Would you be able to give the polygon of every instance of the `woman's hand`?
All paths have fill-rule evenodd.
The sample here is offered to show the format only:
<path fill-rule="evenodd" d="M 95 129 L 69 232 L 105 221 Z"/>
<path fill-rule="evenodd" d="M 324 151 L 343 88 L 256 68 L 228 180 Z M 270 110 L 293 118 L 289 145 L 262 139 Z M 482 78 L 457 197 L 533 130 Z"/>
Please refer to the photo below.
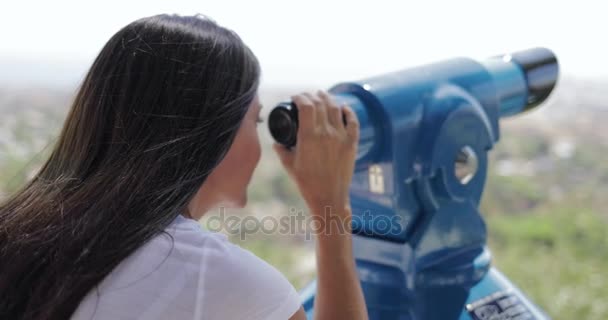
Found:
<path fill-rule="evenodd" d="M 355 114 L 348 106 L 338 107 L 327 93 L 320 91 L 315 95 L 305 93 L 291 97 L 298 110 L 299 126 L 295 148 L 291 151 L 278 144 L 273 145 L 283 164 L 298 186 L 302 195 L 310 208 L 312 216 L 322 223 L 327 214 L 336 214 L 350 228 L 351 212 L 349 202 L 348 190 L 352 179 L 359 136 L 359 124 Z M 341 319 L 368 319 L 365 302 L 355 266 L 350 232 L 331 232 L 335 229 L 324 229 L 328 231 L 317 234 L 316 248 L 317 278 L 317 291 L 314 303 L 314 315 L 316 320 Z M 298 311 L 292 319 L 304 318 L 303 311 Z M 343 122 L 343 115 L 347 123 Z"/>
<path fill-rule="evenodd" d="M 299 125 L 297 135 L 297 142 L 294 148 L 290 150 L 279 144 L 275 143 L 274 147 L 288 173 L 295 181 L 303 197 L 311 209 L 313 217 L 324 213 L 328 207 L 332 213 L 350 215 L 348 190 L 352 179 L 359 136 L 359 123 L 353 110 L 347 106 L 338 106 L 330 95 L 323 91 L 319 91 L 315 94 L 305 93 L 290 97 L 297 107 Z"/>

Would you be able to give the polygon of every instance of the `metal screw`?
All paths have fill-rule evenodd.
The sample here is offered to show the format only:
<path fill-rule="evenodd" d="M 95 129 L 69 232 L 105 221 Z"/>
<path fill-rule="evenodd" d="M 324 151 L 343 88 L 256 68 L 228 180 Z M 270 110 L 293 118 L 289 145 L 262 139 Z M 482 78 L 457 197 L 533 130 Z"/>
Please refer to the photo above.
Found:
<path fill-rule="evenodd" d="M 474 150 L 469 146 L 464 146 L 458 153 L 456 157 L 455 164 L 455 177 L 459 180 L 461 184 L 465 185 L 471 181 L 474 177 L 478 169 L 478 159 L 476 154 Z"/>

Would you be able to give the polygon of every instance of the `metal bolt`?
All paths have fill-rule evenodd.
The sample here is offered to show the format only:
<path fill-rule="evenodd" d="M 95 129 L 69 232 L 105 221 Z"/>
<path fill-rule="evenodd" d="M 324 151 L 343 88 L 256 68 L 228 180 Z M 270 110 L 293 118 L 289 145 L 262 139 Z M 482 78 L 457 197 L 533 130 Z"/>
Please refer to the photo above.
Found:
<path fill-rule="evenodd" d="M 456 157 L 455 164 L 455 177 L 459 180 L 461 184 L 465 185 L 471 181 L 474 177 L 478 169 L 478 159 L 476 154 L 474 150 L 469 146 L 464 146 L 458 153 Z"/>

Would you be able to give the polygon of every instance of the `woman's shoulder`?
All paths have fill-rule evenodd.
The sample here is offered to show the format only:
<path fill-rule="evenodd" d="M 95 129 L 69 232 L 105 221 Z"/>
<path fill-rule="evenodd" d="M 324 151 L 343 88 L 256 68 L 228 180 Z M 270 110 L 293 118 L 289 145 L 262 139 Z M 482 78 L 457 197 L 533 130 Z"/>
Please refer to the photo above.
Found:
<path fill-rule="evenodd" d="M 178 218 L 183 223 L 178 226 L 185 227 L 187 223 L 198 236 L 201 243 L 206 243 L 207 250 L 200 252 L 203 261 L 200 266 L 204 281 L 200 285 L 199 290 L 200 294 L 219 292 L 224 294 L 212 294 L 201 299 L 206 305 L 206 314 L 212 317 L 237 319 L 241 317 L 249 319 L 287 319 L 296 312 L 301 305 L 297 292 L 284 275 L 271 265 L 248 250 L 230 242 L 225 235 L 210 232 L 192 224 L 193 220 L 187 221 Z"/>
<path fill-rule="evenodd" d="M 233 277 L 240 276 L 234 273 L 238 271 L 240 275 L 246 275 L 256 273 L 258 279 L 264 276 L 277 276 L 284 278 L 282 274 L 274 267 L 248 250 L 229 241 L 228 237 L 224 234 L 213 232 L 203 229 L 197 221 L 179 215 L 175 220 L 167 229 L 167 233 L 171 235 L 172 240 L 173 254 L 176 259 L 200 261 L 199 267 L 208 275 L 220 276 L 220 274 L 232 275 Z M 159 237 L 155 240 L 162 245 L 166 240 Z"/>
<path fill-rule="evenodd" d="M 209 279 L 207 285 L 212 284 L 223 278 L 227 281 L 240 280 L 244 284 L 251 282 L 257 283 L 267 281 L 288 283 L 285 277 L 274 267 L 248 250 L 230 242 L 227 236 L 223 234 L 209 231 L 202 228 L 198 221 L 178 215 L 172 223 L 166 228 L 165 232 L 152 239 L 125 261 L 127 266 L 132 264 L 139 265 L 144 264 L 152 267 L 161 264 L 165 265 L 166 270 L 161 267 L 153 267 L 157 271 L 175 271 L 170 269 L 180 269 L 182 273 L 193 275 L 199 275 Z M 226 287 L 226 283 L 222 283 L 222 287 Z"/>
<path fill-rule="evenodd" d="M 244 308 L 249 308 L 250 312 L 267 310 L 265 315 L 269 315 L 268 311 L 273 309 L 280 313 L 279 319 L 288 319 L 301 305 L 297 292 L 284 275 L 274 267 L 248 250 L 230 242 L 225 235 L 214 233 L 201 229 L 195 220 L 185 221 L 182 216 L 178 220 L 178 227 L 189 228 L 196 234 L 201 243 L 205 243 L 202 247 L 207 249 L 200 252 L 202 259 L 200 266 L 204 279 L 199 292 L 217 292 L 218 288 L 227 294 L 218 301 L 213 301 L 219 306 L 230 308 L 239 305 Z"/>
<path fill-rule="evenodd" d="M 151 240 L 122 262 L 98 287 L 96 307 L 96 314 L 118 318 L 126 318 L 135 311 L 140 319 L 143 314 L 153 318 L 158 315 L 171 315 L 170 318 L 179 319 L 183 317 L 190 319 L 288 319 L 300 306 L 299 296 L 287 279 L 275 268 L 249 251 L 231 243 L 225 235 L 204 230 L 196 221 L 178 215 L 172 224 L 161 234 Z M 152 301 L 165 301 L 166 303 L 149 303 Z"/>

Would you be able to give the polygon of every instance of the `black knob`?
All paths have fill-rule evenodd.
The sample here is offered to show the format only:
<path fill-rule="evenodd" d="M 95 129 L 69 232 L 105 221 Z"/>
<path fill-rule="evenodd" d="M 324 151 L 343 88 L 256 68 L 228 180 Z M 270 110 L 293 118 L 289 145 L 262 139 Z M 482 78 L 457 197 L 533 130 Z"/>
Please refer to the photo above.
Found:
<path fill-rule="evenodd" d="M 268 124 L 271 135 L 277 142 L 287 147 L 292 147 L 296 144 L 298 127 L 298 118 L 296 105 L 290 102 L 282 102 L 273 108 L 268 117 Z"/>
<path fill-rule="evenodd" d="M 277 142 L 289 148 L 295 146 L 297 140 L 298 124 L 298 113 L 296 105 L 292 102 L 282 102 L 273 108 L 268 117 L 268 124 L 271 135 Z M 342 113 L 343 124 L 346 124 L 346 117 L 344 113 Z"/>

